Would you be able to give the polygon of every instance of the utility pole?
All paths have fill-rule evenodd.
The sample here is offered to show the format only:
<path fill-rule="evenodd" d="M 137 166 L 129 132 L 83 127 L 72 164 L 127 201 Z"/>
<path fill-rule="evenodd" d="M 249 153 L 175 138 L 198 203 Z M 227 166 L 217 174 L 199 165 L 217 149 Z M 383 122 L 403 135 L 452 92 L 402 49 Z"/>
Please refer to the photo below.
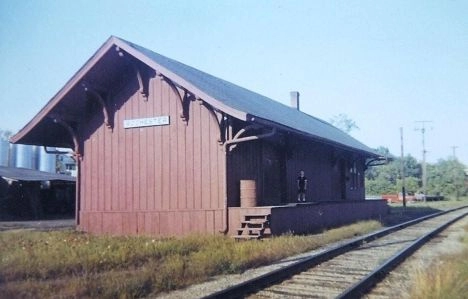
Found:
<path fill-rule="evenodd" d="M 453 154 L 453 159 L 456 160 L 457 160 L 456 155 L 456 149 L 459 147 L 457 146 L 451 146 Z"/>
<path fill-rule="evenodd" d="M 456 199 L 458 202 L 459 198 L 459 190 L 457 186 L 457 176 L 456 174 L 455 165 L 454 165 L 452 169 L 453 183 L 456 189 Z M 453 157 L 452 157 L 455 164 L 457 162 L 456 152 L 456 148 L 458 148 L 458 146 L 451 146 L 453 154 Z"/>
<path fill-rule="evenodd" d="M 402 188 L 402 193 L 403 203 L 403 207 L 406 208 L 406 200 L 405 181 L 405 174 L 404 159 L 404 155 L 403 136 L 403 127 L 400 127 L 401 145 L 401 170 Z"/>
<path fill-rule="evenodd" d="M 421 132 L 422 136 L 422 149 L 423 147 L 422 154 L 423 158 L 422 163 L 422 183 L 423 187 L 424 201 L 426 201 L 427 191 L 427 183 L 426 154 L 427 152 L 425 148 L 425 125 L 426 123 L 430 123 L 433 121 L 424 120 L 420 121 L 416 121 L 416 123 L 420 123 L 421 127 L 414 129 Z"/>

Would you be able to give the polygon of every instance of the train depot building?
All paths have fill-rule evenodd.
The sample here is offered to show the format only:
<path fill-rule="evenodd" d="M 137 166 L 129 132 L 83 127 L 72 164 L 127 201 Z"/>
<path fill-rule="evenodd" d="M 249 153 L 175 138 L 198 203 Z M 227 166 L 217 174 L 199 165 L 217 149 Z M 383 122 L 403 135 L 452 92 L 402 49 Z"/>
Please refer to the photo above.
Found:
<path fill-rule="evenodd" d="M 290 93 L 295 107 L 290 107 L 119 38 L 111 36 L 85 64 L 25 127 L 10 139 L 14 143 L 73 148 L 77 161 L 76 222 L 80 230 L 94 233 L 115 234 L 182 235 L 197 232 L 216 234 L 245 235 L 280 234 L 286 232 L 304 233 L 357 220 L 378 217 L 388 211 L 385 201 L 365 201 L 364 170 L 381 158 L 376 152 L 330 124 L 300 111 L 297 92 Z M 306 202 L 297 202 L 297 176 L 302 169 L 308 179 Z"/>

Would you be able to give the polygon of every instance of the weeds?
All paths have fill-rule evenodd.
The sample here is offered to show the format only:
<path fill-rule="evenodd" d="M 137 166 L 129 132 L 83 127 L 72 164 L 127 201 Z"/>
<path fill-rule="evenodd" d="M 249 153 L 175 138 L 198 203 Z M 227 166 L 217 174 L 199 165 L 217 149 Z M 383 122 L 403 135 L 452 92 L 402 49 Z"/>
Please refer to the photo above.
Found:
<path fill-rule="evenodd" d="M 0 298 L 40 298 L 47 297 L 74 298 L 132 298 L 158 294 L 204 281 L 213 276 L 225 274 L 240 273 L 250 268 L 268 264 L 289 256 L 315 249 L 329 243 L 367 233 L 381 227 L 380 223 L 372 220 L 325 231 L 321 234 L 305 236 L 284 235 L 261 241 L 237 242 L 230 238 L 221 236 L 195 235 L 179 238 L 123 237 L 95 236 L 73 231 L 54 231 L 46 232 L 22 230 L 0 232 Z M 394 223 L 439 210 L 448 203 L 442 203 L 424 204 L 416 203 L 403 211 L 400 207 L 393 207 L 390 217 Z M 449 272 L 455 274 L 454 266 L 466 265 L 460 270 L 465 280 L 449 286 L 450 291 L 459 288 L 466 291 L 467 263 L 468 257 L 466 251 L 463 256 L 456 257 L 455 261 L 463 261 L 463 263 L 447 263 L 449 270 L 440 269 L 441 274 L 420 280 L 430 282 L 441 281 L 438 285 L 442 286 L 448 284 L 441 280 L 448 276 L 450 281 L 455 281 Z M 437 292 L 423 293 L 419 298 L 424 298 Z M 468 237 L 463 241 L 468 245 Z"/>
<path fill-rule="evenodd" d="M 306 236 L 285 235 L 261 241 L 237 242 L 229 237 L 219 236 L 193 235 L 182 238 L 120 237 L 94 236 L 73 231 L 54 231 L 46 232 L 19 230 L 0 233 L 0 297 L 17 298 L 33 297 L 132 298 L 173 290 L 204 281 L 213 276 L 222 274 L 239 273 L 247 269 L 267 264 L 292 255 L 317 248 L 331 242 L 369 232 L 380 227 L 377 221 L 367 221 L 328 231 L 318 235 Z"/>
<path fill-rule="evenodd" d="M 440 299 L 467 298 L 468 290 L 468 238 L 465 234 L 461 239 L 463 246 L 463 252 L 445 257 L 437 263 L 433 263 L 430 267 L 426 269 L 422 267 L 415 272 L 414 279 L 414 283 L 410 293 L 410 298 L 421 299 Z M 468 226 L 463 227 L 466 233 L 468 230 Z"/>

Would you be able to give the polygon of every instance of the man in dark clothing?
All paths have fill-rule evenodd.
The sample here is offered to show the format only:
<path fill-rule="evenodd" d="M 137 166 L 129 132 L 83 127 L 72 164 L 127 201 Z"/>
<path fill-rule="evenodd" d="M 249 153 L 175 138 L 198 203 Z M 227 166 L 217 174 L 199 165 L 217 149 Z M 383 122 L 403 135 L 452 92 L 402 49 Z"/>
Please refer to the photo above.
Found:
<path fill-rule="evenodd" d="M 297 179 L 298 196 L 297 198 L 298 202 L 300 202 L 302 198 L 302 201 L 305 202 L 306 200 L 305 194 L 307 189 L 307 176 L 306 178 L 303 170 L 301 170 L 299 175 Z"/>

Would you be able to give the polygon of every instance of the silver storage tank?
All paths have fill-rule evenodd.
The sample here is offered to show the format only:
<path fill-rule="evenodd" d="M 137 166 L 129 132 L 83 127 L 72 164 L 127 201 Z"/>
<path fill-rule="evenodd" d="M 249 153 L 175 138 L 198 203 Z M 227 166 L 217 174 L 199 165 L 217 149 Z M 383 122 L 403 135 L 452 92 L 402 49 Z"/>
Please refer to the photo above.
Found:
<path fill-rule="evenodd" d="M 17 144 L 11 144 L 10 142 L 9 151 L 9 162 L 8 166 L 11 167 L 15 167 L 16 163 L 17 148 Z"/>
<path fill-rule="evenodd" d="M 54 154 L 50 154 L 45 151 L 44 147 L 37 147 L 38 159 L 39 163 L 38 164 L 38 170 L 48 172 L 55 173 L 56 171 L 56 155 Z M 54 148 L 48 148 L 48 150 L 53 151 L 56 149 Z"/>
<path fill-rule="evenodd" d="M 0 139 L 0 166 L 9 166 L 10 144 L 7 140 Z"/>
<path fill-rule="evenodd" d="M 16 149 L 16 160 L 15 167 L 33 169 L 34 167 L 33 160 L 34 162 L 33 155 L 33 146 L 29 145 L 17 144 Z"/>

